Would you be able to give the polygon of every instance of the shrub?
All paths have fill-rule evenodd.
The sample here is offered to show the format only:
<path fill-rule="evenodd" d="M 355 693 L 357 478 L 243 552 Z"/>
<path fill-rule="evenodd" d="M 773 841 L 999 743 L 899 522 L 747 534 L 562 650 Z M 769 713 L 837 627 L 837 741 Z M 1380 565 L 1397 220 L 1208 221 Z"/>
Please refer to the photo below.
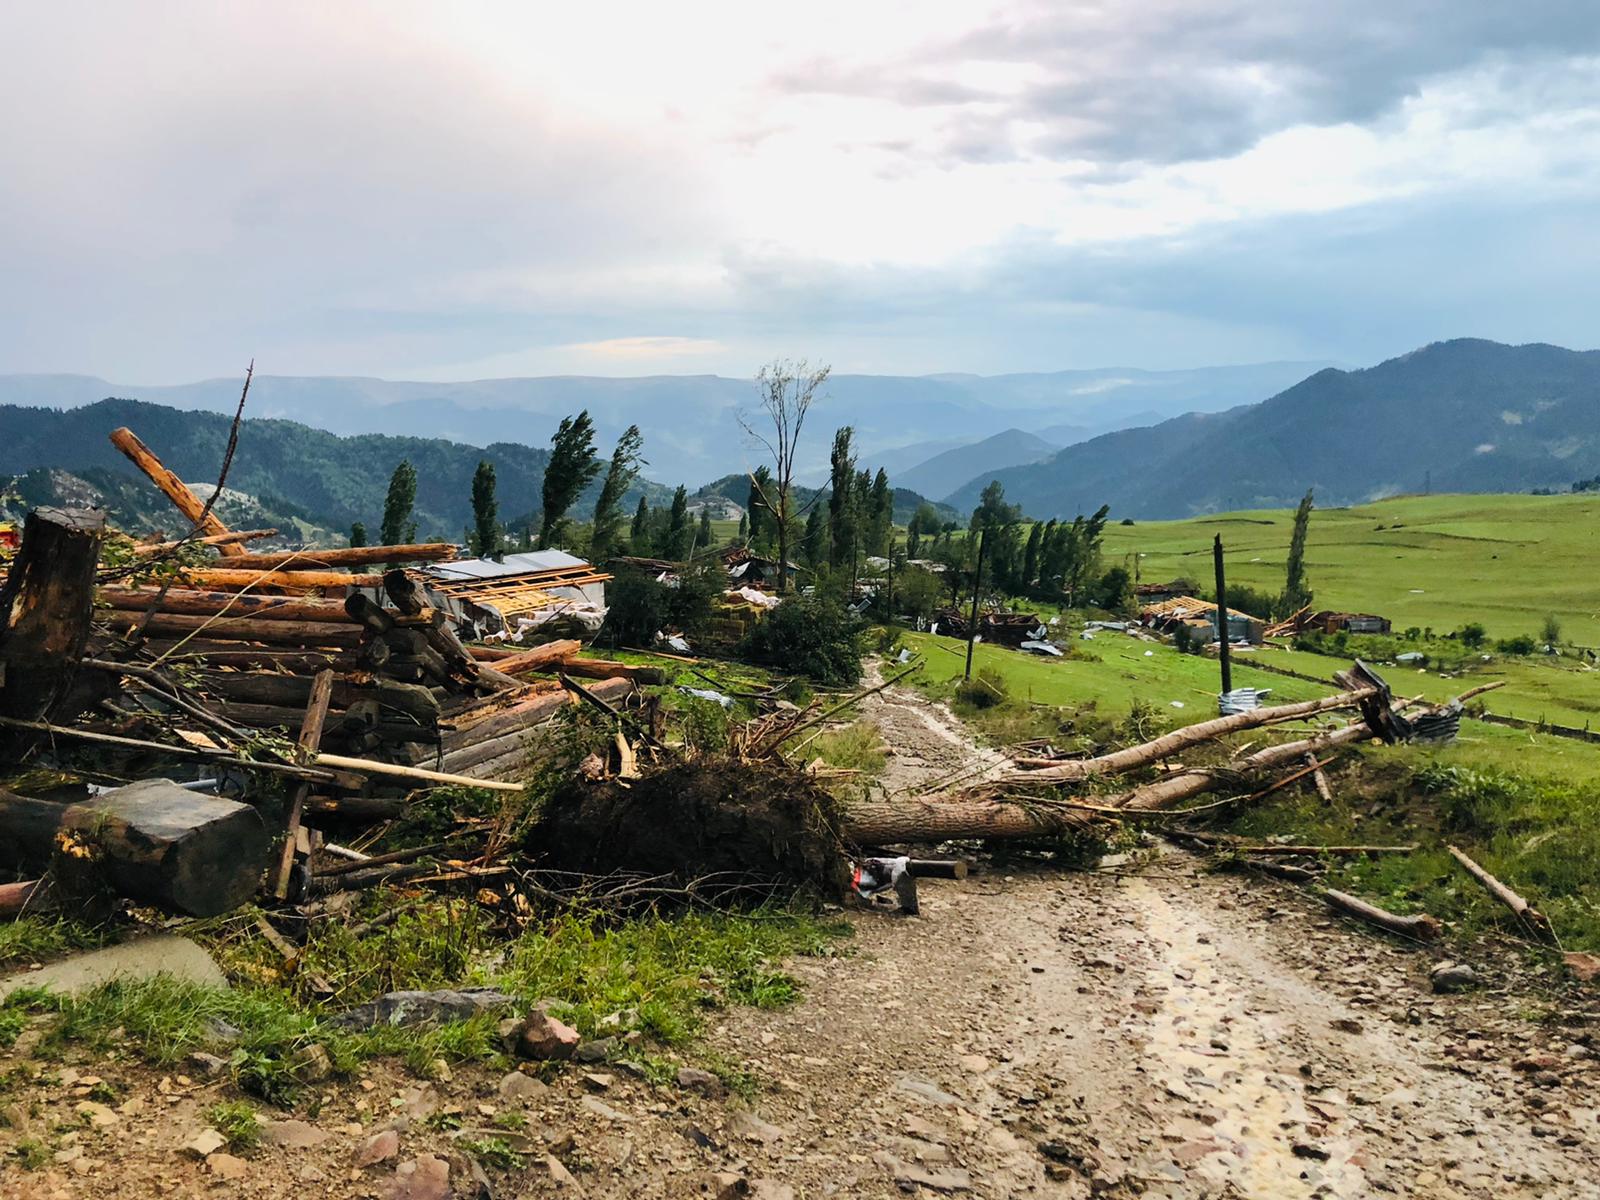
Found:
<path fill-rule="evenodd" d="M 992 668 L 981 668 L 974 679 L 964 680 L 956 686 L 955 695 L 957 702 L 974 709 L 983 710 L 1000 706 L 1009 696 L 1004 676 Z"/>
<path fill-rule="evenodd" d="M 1486 631 L 1480 623 L 1473 622 L 1462 626 L 1447 636 L 1459 641 L 1462 645 L 1470 649 L 1476 649 L 1484 645 L 1487 639 Z"/>
<path fill-rule="evenodd" d="M 943 601 L 945 586 L 939 577 L 922 568 L 908 568 L 897 577 L 895 591 L 896 606 L 899 611 L 915 617 L 928 618 Z"/>
<path fill-rule="evenodd" d="M 602 634 L 611 644 L 650 647 L 657 633 L 670 623 L 668 587 L 649 576 L 635 571 L 623 571 L 618 573 L 607 589 L 608 609 Z"/>
<path fill-rule="evenodd" d="M 815 596 L 790 598 L 757 623 L 741 647 L 741 653 L 753 662 L 801 674 L 825 686 L 854 686 L 862 674 L 858 620 L 841 605 L 829 599 Z"/>
<path fill-rule="evenodd" d="M 1530 655 L 1536 652 L 1537 646 L 1533 638 L 1528 635 L 1518 635 L 1511 638 L 1500 640 L 1496 645 L 1496 649 L 1501 653 L 1511 655 Z"/>

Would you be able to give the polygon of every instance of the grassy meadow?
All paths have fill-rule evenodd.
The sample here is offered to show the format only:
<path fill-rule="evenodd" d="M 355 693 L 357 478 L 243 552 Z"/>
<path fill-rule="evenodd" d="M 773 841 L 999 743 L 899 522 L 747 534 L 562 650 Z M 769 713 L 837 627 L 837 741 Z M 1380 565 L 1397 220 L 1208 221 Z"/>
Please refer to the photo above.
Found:
<path fill-rule="evenodd" d="M 1316 509 L 1308 536 L 1307 571 L 1317 607 L 1377 613 L 1389 618 L 1397 632 L 1415 626 L 1443 633 L 1470 622 L 1481 623 L 1492 638 L 1538 633 L 1548 613 L 1560 620 L 1564 638 L 1582 646 L 1600 647 L 1600 594 L 1595 585 L 1594 565 L 1600 552 L 1600 494 L 1541 497 L 1528 495 L 1444 495 L 1404 497 L 1350 508 Z M 1221 533 L 1226 548 L 1230 582 L 1276 590 L 1281 588 L 1292 525 L 1292 510 L 1267 510 L 1107 528 L 1104 550 L 1108 564 L 1138 553 L 1140 578 L 1154 583 L 1182 575 L 1210 582 L 1212 535 Z"/>

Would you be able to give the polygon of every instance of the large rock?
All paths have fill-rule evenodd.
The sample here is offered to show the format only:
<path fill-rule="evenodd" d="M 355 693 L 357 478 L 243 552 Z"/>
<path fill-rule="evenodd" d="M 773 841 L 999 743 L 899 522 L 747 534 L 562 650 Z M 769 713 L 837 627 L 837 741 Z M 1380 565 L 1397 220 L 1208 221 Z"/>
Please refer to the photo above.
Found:
<path fill-rule="evenodd" d="M 467 988 L 430 991 L 400 991 L 388 993 L 374 1001 L 354 1007 L 331 1018 L 330 1024 L 347 1029 L 363 1029 L 381 1026 L 414 1026 L 462 1020 L 511 1005 L 513 998 L 491 988 Z"/>
<path fill-rule="evenodd" d="M 71 992 L 95 987 L 114 979 L 145 979 L 160 974 L 208 987 L 227 988 L 227 979 L 211 956 L 192 940 L 174 935 L 159 934 L 64 958 L 37 970 L 18 973 L 0 980 L 0 998 L 21 987 L 42 987 L 61 992 Z"/>

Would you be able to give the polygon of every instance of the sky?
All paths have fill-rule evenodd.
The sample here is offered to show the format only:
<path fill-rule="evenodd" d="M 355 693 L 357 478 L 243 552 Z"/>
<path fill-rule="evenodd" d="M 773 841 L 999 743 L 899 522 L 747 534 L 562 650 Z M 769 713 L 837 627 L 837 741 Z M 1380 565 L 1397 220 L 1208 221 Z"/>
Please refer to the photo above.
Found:
<path fill-rule="evenodd" d="M 0 372 L 72 372 L 149 385 L 259 371 L 443 380 L 543 374 L 749 374 L 773 356 L 809 357 L 842 371 L 911 374 L 1128 366 L 1154 369 L 1287 359 L 1369 364 L 1434 340 L 1464 335 L 1592 348 L 1600 274 L 1600 25 L 1591 0 L 1117 0 L 1051 3 L 634 3 L 184 2 L 53 2 L 0 8 Z"/>

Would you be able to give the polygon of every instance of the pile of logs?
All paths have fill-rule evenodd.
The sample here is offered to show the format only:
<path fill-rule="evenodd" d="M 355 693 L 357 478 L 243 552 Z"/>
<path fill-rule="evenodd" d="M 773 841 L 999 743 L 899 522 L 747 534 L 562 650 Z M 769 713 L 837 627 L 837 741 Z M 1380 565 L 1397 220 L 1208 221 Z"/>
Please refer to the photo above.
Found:
<path fill-rule="evenodd" d="M 584 704 L 620 714 L 653 675 L 648 669 L 579 656 L 580 642 L 564 640 L 526 648 L 466 646 L 447 613 L 429 605 L 426 589 L 401 564 L 452 559 L 457 548 L 444 543 L 301 550 L 250 550 L 274 530 L 230 531 L 130 430 L 118 430 L 111 439 L 176 506 L 193 528 L 190 538 L 138 542 L 117 566 L 101 564 L 107 533 L 103 513 L 43 509 L 32 512 L 0 593 L 0 759 L 16 767 L 49 766 L 114 780 L 167 778 L 157 804 L 145 793 L 89 808 L 0 793 L 0 833 L 9 833 L 13 869 L 38 869 L 63 830 L 106 825 L 108 811 L 126 823 L 127 836 L 100 846 L 108 875 L 125 896 L 194 913 L 221 911 L 253 892 L 261 873 L 261 853 L 219 854 L 221 848 L 265 845 L 269 831 L 207 791 L 251 796 L 255 780 L 289 784 L 287 828 L 267 882 L 282 897 L 298 860 L 302 876 L 320 839 L 301 823 L 312 814 L 324 828 L 397 816 L 414 790 L 448 783 L 518 792 L 552 719 L 569 705 Z"/>

